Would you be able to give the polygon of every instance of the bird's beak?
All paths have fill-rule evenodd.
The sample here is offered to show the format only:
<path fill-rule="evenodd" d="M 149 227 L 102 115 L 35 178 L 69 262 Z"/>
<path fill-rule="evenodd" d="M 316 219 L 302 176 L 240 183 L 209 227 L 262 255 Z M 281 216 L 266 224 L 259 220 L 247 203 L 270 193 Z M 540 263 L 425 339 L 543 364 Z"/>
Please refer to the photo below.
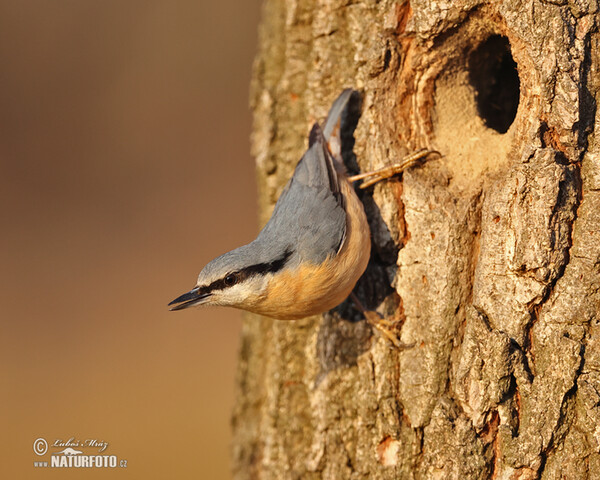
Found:
<path fill-rule="evenodd" d="M 210 297 L 210 293 L 200 293 L 200 287 L 196 287 L 188 292 L 180 296 L 168 304 L 169 306 L 174 305 L 170 310 L 172 311 L 184 309 L 191 306 L 202 304 L 206 298 Z"/>

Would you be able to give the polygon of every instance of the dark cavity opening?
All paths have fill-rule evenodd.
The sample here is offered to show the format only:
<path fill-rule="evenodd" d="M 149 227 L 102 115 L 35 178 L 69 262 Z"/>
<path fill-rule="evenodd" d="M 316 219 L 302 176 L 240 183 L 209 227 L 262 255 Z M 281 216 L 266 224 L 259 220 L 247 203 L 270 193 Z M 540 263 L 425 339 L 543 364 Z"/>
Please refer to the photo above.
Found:
<path fill-rule="evenodd" d="M 475 90 L 477 109 L 486 126 L 504 134 L 514 121 L 519 103 L 520 91 L 520 84 L 517 67 L 511 53 L 510 44 L 507 38 L 499 35 L 494 35 L 481 44 L 470 56 L 468 64 L 470 81 Z"/>

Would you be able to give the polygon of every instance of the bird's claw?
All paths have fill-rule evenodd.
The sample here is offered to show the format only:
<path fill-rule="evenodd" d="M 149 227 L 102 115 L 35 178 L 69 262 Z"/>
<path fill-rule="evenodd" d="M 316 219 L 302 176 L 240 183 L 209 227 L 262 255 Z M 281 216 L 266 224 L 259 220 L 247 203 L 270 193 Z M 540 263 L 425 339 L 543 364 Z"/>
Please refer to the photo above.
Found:
<path fill-rule="evenodd" d="M 369 311 L 363 311 L 366 321 L 394 345 L 398 349 L 402 350 L 414 347 L 416 343 L 406 344 L 401 342 L 395 330 L 397 326 L 396 323 L 382 317 L 377 312 Z"/>

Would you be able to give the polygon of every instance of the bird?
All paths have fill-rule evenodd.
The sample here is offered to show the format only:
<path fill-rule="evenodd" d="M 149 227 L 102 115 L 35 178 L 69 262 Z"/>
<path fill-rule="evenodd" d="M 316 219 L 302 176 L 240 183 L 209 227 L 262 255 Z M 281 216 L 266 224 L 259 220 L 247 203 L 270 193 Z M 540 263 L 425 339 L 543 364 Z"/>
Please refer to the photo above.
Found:
<path fill-rule="evenodd" d="M 254 241 L 215 258 L 201 270 L 194 288 L 169 303 L 173 311 L 201 305 L 229 306 L 280 320 L 294 320 L 324 313 L 334 308 L 348 298 L 369 263 L 371 245 L 370 230 L 363 205 L 354 189 L 354 182 L 363 180 L 362 189 L 419 163 L 434 151 L 422 150 L 405 158 L 402 163 L 371 172 L 348 177 L 341 155 L 341 131 L 348 118 L 349 102 L 359 93 L 349 88 L 343 91 L 334 102 L 322 127 L 316 122 L 310 131 L 307 150 L 299 161 L 292 176 L 284 188 L 275 206 L 271 217 Z"/>

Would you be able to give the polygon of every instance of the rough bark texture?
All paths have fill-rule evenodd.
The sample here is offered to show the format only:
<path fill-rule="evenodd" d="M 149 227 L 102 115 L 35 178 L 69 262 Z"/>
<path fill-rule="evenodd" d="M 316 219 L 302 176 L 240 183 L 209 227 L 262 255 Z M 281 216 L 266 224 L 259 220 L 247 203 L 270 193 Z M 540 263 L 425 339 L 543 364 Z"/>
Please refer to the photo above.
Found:
<path fill-rule="evenodd" d="M 356 290 L 365 303 L 397 322 L 401 340 L 417 346 L 400 352 L 368 327 L 349 301 L 322 317 L 290 322 L 247 317 L 244 325 L 234 417 L 233 473 L 237 479 L 546 478 L 600 478 L 600 146 L 595 136 L 600 78 L 596 3 L 576 0 L 516 1 L 266 0 L 252 95 L 255 120 L 254 141 L 264 220 L 304 150 L 311 123 L 324 117 L 333 99 L 346 86 L 363 91 L 362 113 L 355 131 L 354 157 L 346 151 L 347 162 L 363 171 L 384 166 L 421 147 L 436 148 L 444 157 L 404 173 L 401 179 L 381 183 L 363 195 L 374 242 L 371 264 Z M 509 51 L 516 64 L 520 88 L 515 88 L 499 66 Z M 514 122 L 507 104 L 519 100 Z"/>

